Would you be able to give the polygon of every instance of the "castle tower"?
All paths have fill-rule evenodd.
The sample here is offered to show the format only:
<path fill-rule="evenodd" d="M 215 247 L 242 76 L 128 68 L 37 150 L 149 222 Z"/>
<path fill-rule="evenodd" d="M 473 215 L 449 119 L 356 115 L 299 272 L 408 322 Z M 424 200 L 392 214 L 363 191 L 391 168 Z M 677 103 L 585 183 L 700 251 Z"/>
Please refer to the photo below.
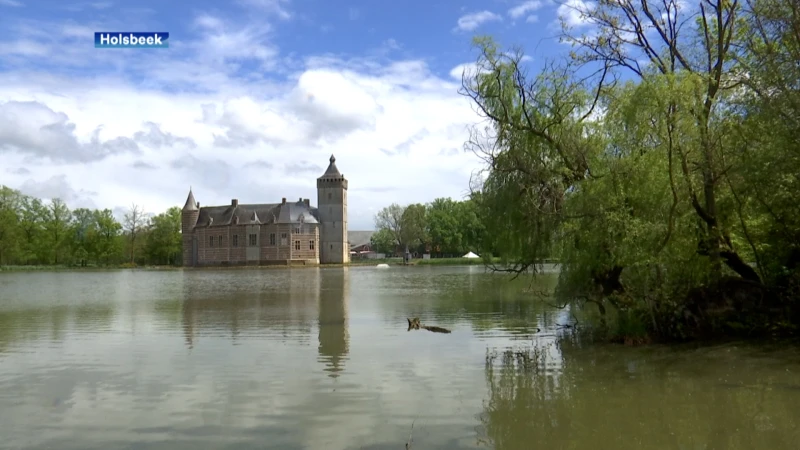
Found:
<path fill-rule="evenodd" d="M 349 263 L 350 259 L 347 222 L 347 196 L 348 182 L 339 171 L 335 163 L 335 157 L 331 155 L 329 165 L 325 173 L 317 179 L 318 209 L 320 228 L 320 241 L 319 256 L 321 264 L 340 263 Z"/>
<path fill-rule="evenodd" d="M 195 265 L 194 238 L 193 231 L 199 217 L 199 203 L 197 203 L 190 188 L 187 200 L 182 210 L 181 230 L 182 236 L 182 262 L 185 267 Z"/>

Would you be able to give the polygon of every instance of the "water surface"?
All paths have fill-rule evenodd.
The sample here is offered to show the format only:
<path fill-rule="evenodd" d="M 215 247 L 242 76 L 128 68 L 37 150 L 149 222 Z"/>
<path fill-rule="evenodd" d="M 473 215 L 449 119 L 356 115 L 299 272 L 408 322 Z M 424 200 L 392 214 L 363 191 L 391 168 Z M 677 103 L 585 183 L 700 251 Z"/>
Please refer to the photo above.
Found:
<path fill-rule="evenodd" d="M 485 273 L 481 267 L 374 267 L 249 270 L 223 270 L 0 273 L 0 448 L 52 449 L 401 449 L 411 436 L 413 449 L 495 448 L 500 449 L 800 449 L 800 350 L 790 346 L 737 345 L 679 348 L 580 345 L 558 328 L 572 316 L 536 300 L 530 292 L 551 288 L 554 278 L 511 283 L 506 276 Z M 453 329 L 450 335 L 406 330 L 406 318 L 415 316 L 425 323 Z"/>

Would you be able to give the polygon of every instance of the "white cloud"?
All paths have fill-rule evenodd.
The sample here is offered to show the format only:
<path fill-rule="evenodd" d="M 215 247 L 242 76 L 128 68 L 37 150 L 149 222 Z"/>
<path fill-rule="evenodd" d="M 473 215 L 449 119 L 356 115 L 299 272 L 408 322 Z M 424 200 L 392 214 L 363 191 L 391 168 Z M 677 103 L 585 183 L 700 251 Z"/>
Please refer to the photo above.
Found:
<path fill-rule="evenodd" d="M 486 10 L 483 11 L 467 14 L 458 19 L 456 29 L 462 31 L 470 31 L 474 30 L 483 24 L 492 21 L 501 21 L 502 17 L 496 14 Z"/>
<path fill-rule="evenodd" d="M 350 181 L 349 218 L 352 229 L 372 228 L 376 210 L 391 203 L 426 202 L 440 196 L 462 197 L 467 190 L 470 173 L 480 164 L 473 155 L 460 150 L 468 137 L 467 126 L 478 120 L 468 101 L 457 93 L 459 82 L 434 76 L 424 61 L 412 60 L 385 62 L 385 58 L 344 59 L 328 55 L 286 58 L 272 41 L 270 28 L 229 23 L 212 15 L 200 15 L 194 22 L 197 39 L 176 41 L 169 57 L 158 51 L 136 53 L 99 51 L 57 42 L 84 39 L 80 26 L 48 23 L 49 29 L 60 30 L 61 37 L 35 32 L 45 24 L 19 24 L 17 48 L 0 41 L 1 49 L 18 48 L 13 59 L 7 59 L 10 69 L 0 73 L 0 162 L 4 184 L 38 194 L 63 197 L 73 207 L 91 204 L 116 211 L 135 203 L 154 213 L 183 203 L 190 184 L 202 205 L 227 204 L 233 197 L 245 202 L 277 202 L 282 197 L 316 199 L 316 179 L 326 167 L 331 153 L 336 155 L 338 167 Z M 80 73 L 97 64 L 110 70 Z"/>
<path fill-rule="evenodd" d="M 559 19 L 563 20 L 569 27 L 579 28 L 590 24 L 585 14 L 585 12 L 593 10 L 596 6 L 595 2 L 579 0 L 567 0 L 558 7 L 556 13 Z"/>
<path fill-rule="evenodd" d="M 275 15 L 281 19 L 286 20 L 293 18 L 293 14 L 288 10 L 286 6 L 289 2 L 288 0 L 239 0 L 240 3 L 244 5 L 255 7 L 261 10 Z"/>
<path fill-rule="evenodd" d="M 512 8 L 508 11 L 509 16 L 514 19 L 517 19 L 531 12 L 535 11 L 539 9 L 543 6 L 542 2 L 538 0 L 530 0 L 522 3 Z"/>
<path fill-rule="evenodd" d="M 526 23 L 534 23 L 538 22 L 539 19 L 537 15 L 529 15 L 526 19 Z"/>
<path fill-rule="evenodd" d="M 0 6 L 20 7 L 24 6 L 22 2 L 15 0 L 0 0 Z"/>

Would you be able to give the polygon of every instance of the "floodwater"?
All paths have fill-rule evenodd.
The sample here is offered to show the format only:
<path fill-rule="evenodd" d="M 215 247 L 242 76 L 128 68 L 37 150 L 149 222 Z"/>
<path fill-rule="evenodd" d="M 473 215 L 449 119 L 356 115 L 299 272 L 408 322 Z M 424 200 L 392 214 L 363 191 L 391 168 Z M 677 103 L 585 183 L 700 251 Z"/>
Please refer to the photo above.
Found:
<path fill-rule="evenodd" d="M 505 275 L 484 273 L 483 267 L 313 268 L 296 269 L 0 273 L 0 448 L 19 449 L 403 449 L 408 441 L 412 449 L 798 449 L 800 443 L 800 350 L 790 346 L 737 345 L 679 348 L 582 345 L 559 328 L 573 316 L 536 300 L 531 291 L 551 288 L 554 278 L 510 283 Z M 407 318 L 416 316 L 424 323 L 453 329 L 450 335 L 407 329 Z"/>

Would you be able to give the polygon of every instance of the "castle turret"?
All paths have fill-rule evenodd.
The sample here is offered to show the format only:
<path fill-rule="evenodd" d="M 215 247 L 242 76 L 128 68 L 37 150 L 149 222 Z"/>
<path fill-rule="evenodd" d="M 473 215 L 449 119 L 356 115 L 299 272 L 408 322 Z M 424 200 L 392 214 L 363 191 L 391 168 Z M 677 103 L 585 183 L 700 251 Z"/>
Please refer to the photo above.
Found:
<path fill-rule="evenodd" d="M 193 231 L 199 216 L 199 203 L 197 203 L 190 188 L 187 200 L 182 210 L 181 230 L 182 236 L 182 258 L 183 266 L 194 266 L 196 262 L 195 260 L 195 252 L 193 251 L 194 239 L 194 235 Z"/>
<path fill-rule="evenodd" d="M 348 182 L 339 171 L 335 163 L 335 157 L 331 154 L 329 166 L 323 175 L 317 179 L 318 203 L 318 211 L 320 227 L 320 241 L 319 256 L 321 264 L 340 263 L 348 263 L 350 259 L 349 246 L 347 235 L 347 196 Z"/>

